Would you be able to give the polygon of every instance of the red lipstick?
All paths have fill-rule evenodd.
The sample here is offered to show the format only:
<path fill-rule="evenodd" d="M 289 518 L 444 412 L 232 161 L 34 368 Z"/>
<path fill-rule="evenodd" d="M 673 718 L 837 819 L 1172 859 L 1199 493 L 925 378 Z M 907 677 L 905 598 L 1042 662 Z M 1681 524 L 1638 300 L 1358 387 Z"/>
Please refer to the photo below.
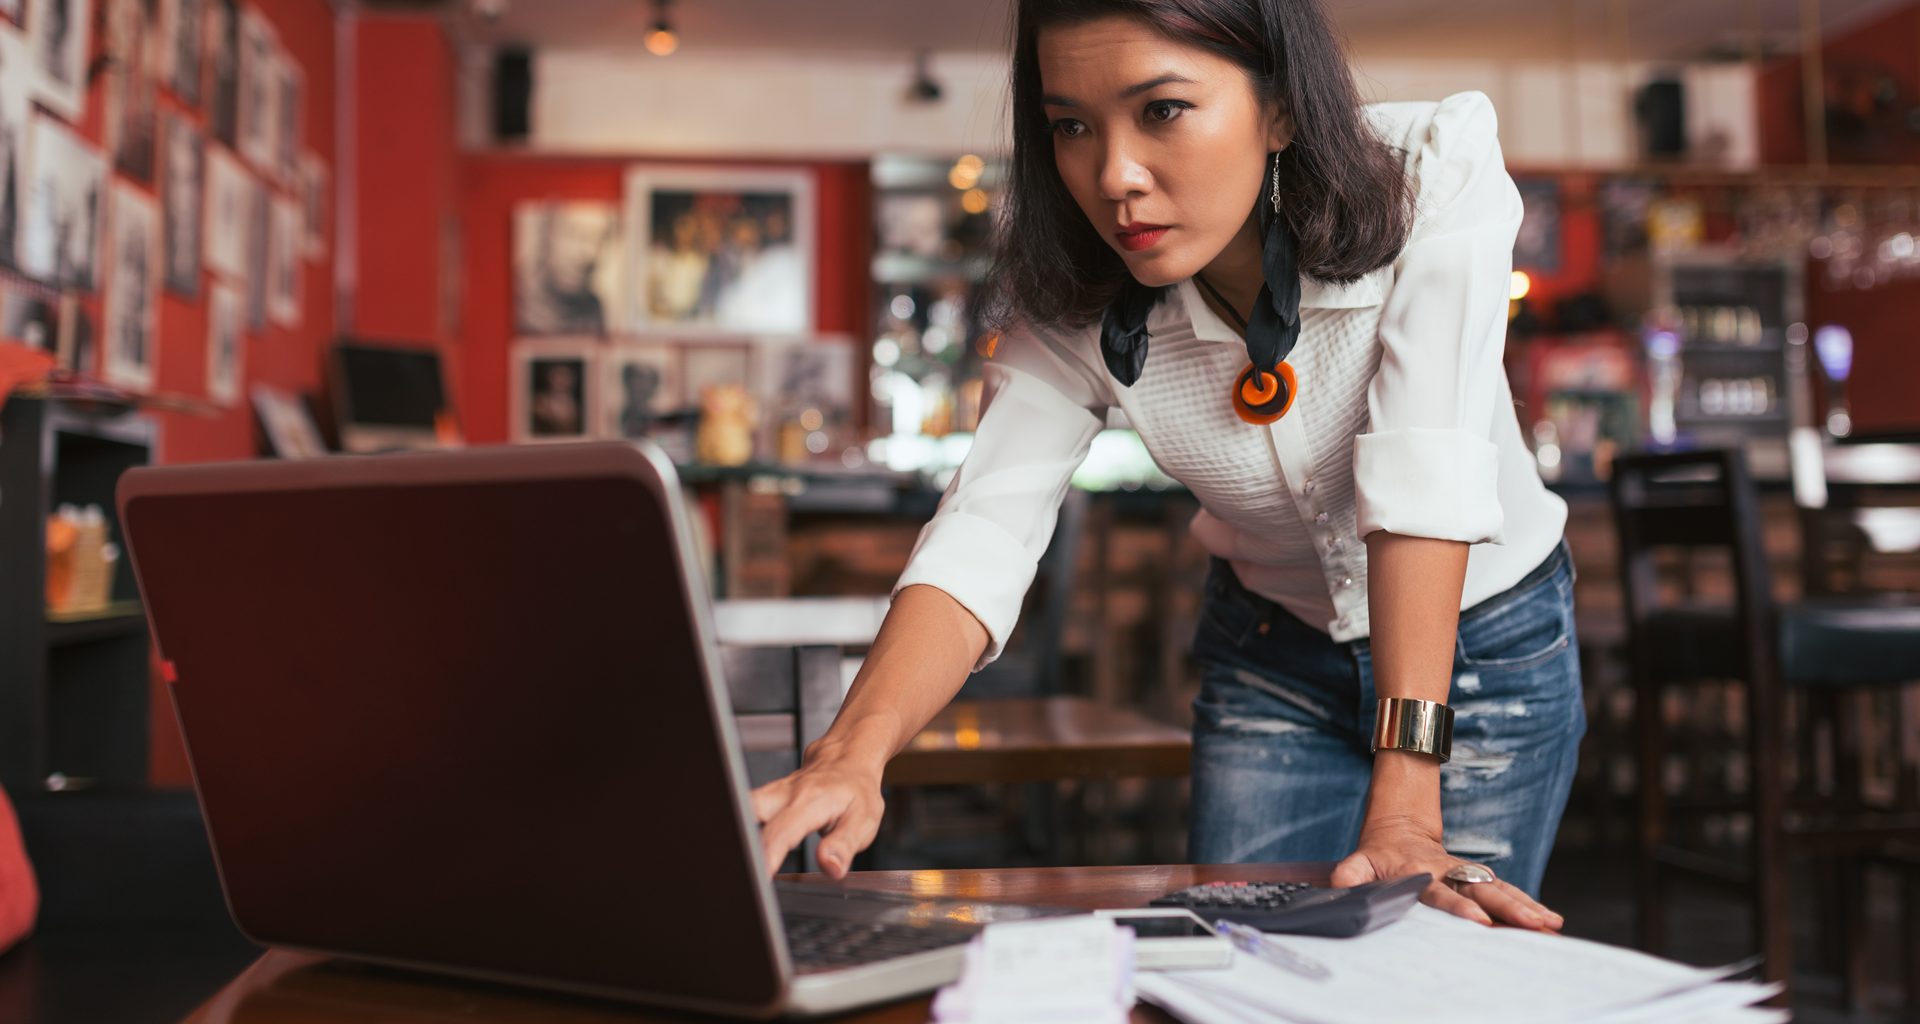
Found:
<path fill-rule="evenodd" d="M 1169 226 L 1137 222 L 1121 227 L 1114 235 L 1123 248 L 1129 251 L 1142 251 L 1154 245 L 1170 230 Z"/>

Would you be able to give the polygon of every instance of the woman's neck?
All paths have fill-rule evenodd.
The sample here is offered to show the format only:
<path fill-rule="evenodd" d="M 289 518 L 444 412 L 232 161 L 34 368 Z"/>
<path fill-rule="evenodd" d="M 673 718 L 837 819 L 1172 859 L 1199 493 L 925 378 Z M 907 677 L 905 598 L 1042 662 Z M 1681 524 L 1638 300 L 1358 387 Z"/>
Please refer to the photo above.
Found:
<path fill-rule="evenodd" d="M 1250 318 L 1263 284 L 1261 240 L 1257 215 L 1251 215 L 1218 256 L 1198 273 L 1209 286 L 1231 304 L 1231 310 L 1217 310 L 1228 323 L 1245 322 Z M 1209 304 L 1217 304 L 1217 299 L 1204 287 L 1197 289 Z"/>

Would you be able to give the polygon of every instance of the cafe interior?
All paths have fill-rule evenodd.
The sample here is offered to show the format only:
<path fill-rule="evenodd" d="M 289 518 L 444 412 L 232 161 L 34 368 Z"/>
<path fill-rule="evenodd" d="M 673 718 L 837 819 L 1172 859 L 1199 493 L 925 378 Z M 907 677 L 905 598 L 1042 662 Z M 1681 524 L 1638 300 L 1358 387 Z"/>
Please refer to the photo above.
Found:
<path fill-rule="evenodd" d="M 166 662 L 144 606 L 114 488 L 133 469 L 257 460 L 326 460 L 502 445 L 561 454 L 581 442 L 644 442 L 673 465 L 753 785 L 793 772 L 859 669 L 922 531 L 967 457 L 997 345 L 979 307 L 1009 180 L 1009 0 L 13 0 L 0 7 L 0 785 L 0 1020 L 50 1024 L 187 1020 L 263 956 L 228 913 Z M 1522 436 L 1542 482 L 1565 502 L 1586 729 L 1541 893 L 1571 935 L 1707 966 L 1759 955 L 1797 1020 L 1879 1022 L 1920 1016 L 1920 442 L 1920 7 L 1909 0 L 1360 0 L 1326 3 L 1366 103 L 1485 93 L 1524 213 L 1514 247 L 1503 362 Z M 1187 864 L 1196 633 L 1210 557 L 1188 530 L 1200 504 L 1120 417 L 1099 431 L 1072 481 L 1010 642 L 885 768 L 885 818 L 856 872 Z"/>

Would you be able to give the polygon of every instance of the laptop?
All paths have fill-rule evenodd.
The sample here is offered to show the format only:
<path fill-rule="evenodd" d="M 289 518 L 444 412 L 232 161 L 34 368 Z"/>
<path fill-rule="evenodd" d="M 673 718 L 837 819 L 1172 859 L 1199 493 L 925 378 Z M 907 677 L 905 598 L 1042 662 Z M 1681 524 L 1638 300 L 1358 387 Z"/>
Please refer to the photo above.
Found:
<path fill-rule="evenodd" d="M 605 443 L 134 469 L 119 484 L 120 517 L 166 674 L 229 910 L 242 932 L 262 945 L 737 1016 L 820 1015 L 927 991 L 959 976 L 964 943 L 988 922 L 1062 913 L 1057 910 L 860 892 L 837 884 L 769 881 L 686 509 L 671 463 L 652 445 Z"/>

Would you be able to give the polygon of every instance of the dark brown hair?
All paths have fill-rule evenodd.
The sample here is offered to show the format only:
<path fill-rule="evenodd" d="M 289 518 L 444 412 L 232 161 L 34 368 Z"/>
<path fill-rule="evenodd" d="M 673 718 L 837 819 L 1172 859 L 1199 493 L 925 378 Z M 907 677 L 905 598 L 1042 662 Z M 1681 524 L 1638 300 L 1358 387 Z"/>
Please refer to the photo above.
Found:
<path fill-rule="evenodd" d="M 1279 156 L 1283 213 L 1294 235 L 1299 271 L 1322 281 L 1345 284 L 1393 260 L 1404 246 L 1412 224 L 1412 196 L 1399 156 L 1367 126 L 1345 55 L 1317 0 L 1018 0 L 1014 21 L 1011 110 L 1014 139 L 1009 180 L 981 311 L 988 326 L 1001 329 L 1014 321 L 1081 326 L 1098 319 L 1120 289 L 1132 280 L 1124 262 L 1088 223 L 1058 174 L 1043 105 L 1036 41 L 1041 28 L 1117 15 L 1135 17 L 1172 39 L 1200 46 L 1242 67 L 1259 96 L 1292 113 L 1295 135 Z"/>

